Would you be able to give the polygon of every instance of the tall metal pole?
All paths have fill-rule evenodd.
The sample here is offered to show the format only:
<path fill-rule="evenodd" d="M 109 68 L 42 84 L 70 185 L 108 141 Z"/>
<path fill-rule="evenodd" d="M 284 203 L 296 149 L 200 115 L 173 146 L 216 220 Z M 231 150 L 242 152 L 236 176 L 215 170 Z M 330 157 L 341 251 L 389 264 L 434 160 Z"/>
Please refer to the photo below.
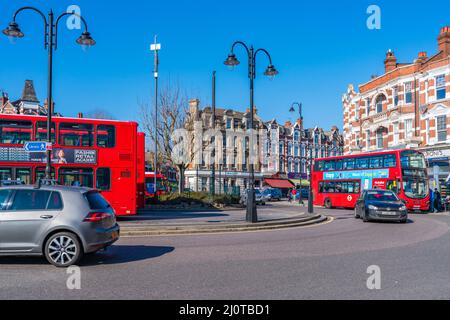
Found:
<path fill-rule="evenodd" d="M 48 77 L 47 100 L 47 141 L 49 145 L 52 143 L 51 132 L 52 124 L 51 126 L 53 109 L 52 86 L 53 62 L 54 34 L 54 17 L 52 9 L 49 13 L 48 38 Z M 46 151 L 46 164 L 45 175 L 46 179 L 51 179 L 52 163 L 51 154 L 52 150 L 48 147 Z"/>
<path fill-rule="evenodd" d="M 256 204 L 255 199 L 255 191 L 254 168 L 254 164 L 252 160 L 250 163 L 250 188 L 247 195 L 247 203 L 246 220 L 249 222 L 255 223 L 258 221 Z M 251 112 L 250 121 L 250 133 L 251 137 L 250 141 L 254 142 L 256 141 L 252 141 L 254 125 L 254 89 L 255 67 L 255 60 L 254 49 L 252 45 L 249 50 L 249 67 L 250 89 L 250 114 Z"/>
<path fill-rule="evenodd" d="M 311 145 L 310 151 L 309 174 L 309 184 L 308 203 L 308 213 L 312 214 L 313 213 L 314 213 L 313 201 L 312 182 L 312 177 L 313 161 L 312 151 L 313 153 L 312 144 Z"/>
<path fill-rule="evenodd" d="M 216 125 L 216 99 L 215 95 L 216 91 L 216 71 L 213 71 L 212 84 L 212 127 L 215 131 Z M 211 191 L 211 192 L 214 198 L 215 195 L 215 167 L 216 163 L 215 159 L 216 157 L 215 146 L 214 148 L 214 156 L 212 166 L 212 175 L 211 180 L 212 178 Z M 216 146 L 216 142 L 214 137 L 214 143 Z"/>
<path fill-rule="evenodd" d="M 155 117 L 155 129 L 154 137 L 155 135 L 154 144 L 155 142 L 154 149 L 154 189 L 155 199 L 157 196 L 157 173 L 158 165 L 157 167 L 158 155 L 158 149 L 157 145 L 158 141 L 158 88 L 158 67 L 159 63 L 158 56 L 158 52 L 162 46 L 157 43 L 157 37 L 155 34 L 154 40 L 154 44 L 152 44 L 150 49 L 154 52 L 154 78 L 155 82 L 154 89 L 154 95 Z"/>

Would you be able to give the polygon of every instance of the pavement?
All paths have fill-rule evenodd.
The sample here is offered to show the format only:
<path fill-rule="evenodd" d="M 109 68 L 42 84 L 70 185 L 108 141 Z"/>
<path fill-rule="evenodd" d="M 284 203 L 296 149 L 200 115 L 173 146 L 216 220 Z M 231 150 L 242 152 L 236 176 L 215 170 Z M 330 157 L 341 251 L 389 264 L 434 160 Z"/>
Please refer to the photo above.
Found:
<path fill-rule="evenodd" d="M 80 264 L 80 289 L 68 290 L 67 283 L 72 274 L 47 264 L 43 258 L 0 258 L 0 299 L 222 299 L 226 300 L 255 299 L 368 299 L 372 300 L 421 299 L 450 299 L 450 216 L 446 214 L 411 214 L 408 223 L 365 223 L 354 218 L 352 210 L 331 210 L 315 208 L 316 212 L 333 218 L 330 222 L 298 228 L 253 232 L 122 238 L 107 251 L 88 256 Z M 371 290 L 366 286 L 371 277 L 370 266 L 378 266 L 380 271 L 380 290 Z"/>
<path fill-rule="evenodd" d="M 257 207 L 258 215 L 258 223 L 247 223 L 245 219 L 246 213 L 245 208 L 235 208 L 223 210 L 217 209 L 175 210 L 171 211 L 169 210 L 160 211 L 150 210 L 143 210 L 137 216 L 123 217 L 119 217 L 118 220 L 121 227 L 121 236 L 143 236 L 177 234 L 213 233 L 222 232 L 251 231 L 304 226 L 312 224 L 325 222 L 328 218 L 319 214 L 306 214 L 306 207 L 295 203 L 290 203 L 286 201 L 272 202 Z"/>

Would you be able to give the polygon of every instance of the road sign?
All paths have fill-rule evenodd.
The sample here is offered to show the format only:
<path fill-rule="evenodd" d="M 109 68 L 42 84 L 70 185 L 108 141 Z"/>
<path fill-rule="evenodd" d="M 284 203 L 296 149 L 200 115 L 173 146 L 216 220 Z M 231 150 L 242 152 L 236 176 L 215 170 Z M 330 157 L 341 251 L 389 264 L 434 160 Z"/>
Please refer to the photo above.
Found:
<path fill-rule="evenodd" d="M 24 146 L 24 149 L 29 152 L 44 152 L 48 150 L 52 147 L 51 143 L 39 141 L 29 141 L 31 142 L 26 142 Z"/>

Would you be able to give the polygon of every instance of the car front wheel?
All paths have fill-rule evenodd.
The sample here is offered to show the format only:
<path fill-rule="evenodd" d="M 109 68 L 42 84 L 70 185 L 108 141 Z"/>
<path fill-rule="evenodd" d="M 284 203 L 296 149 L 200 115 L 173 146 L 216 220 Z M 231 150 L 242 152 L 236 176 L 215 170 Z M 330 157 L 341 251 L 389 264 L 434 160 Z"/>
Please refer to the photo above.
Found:
<path fill-rule="evenodd" d="M 83 251 L 80 243 L 76 236 L 72 233 L 66 232 L 61 232 L 51 236 L 45 244 L 44 251 L 47 261 L 57 267 L 67 267 L 78 263 L 82 257 Z"/>

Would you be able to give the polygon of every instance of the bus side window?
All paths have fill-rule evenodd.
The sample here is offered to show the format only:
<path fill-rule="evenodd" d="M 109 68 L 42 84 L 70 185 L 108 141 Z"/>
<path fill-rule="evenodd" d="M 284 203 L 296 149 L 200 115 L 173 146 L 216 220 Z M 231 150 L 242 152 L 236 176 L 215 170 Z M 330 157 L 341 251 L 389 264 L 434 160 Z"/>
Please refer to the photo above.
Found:
<path fill-rule="evenodd" d="M 115 145 L 115 127 L 112 125 L 98 125 L 97 128 L 97 146 L 105 148 L 113 148 Z"/>
<path fill-rule="evenodd" d="M 396 165 L 396 159 L 394 154 L 388 154 L 390 155 L 385 155 L 384 160 L 384 167 L 395 167 Z"/>
<path fill-rule="evenodd" d="M 343 160 L 336 160 L 335 169 L 338 170 L 342 170 L 343 168 Z"/>

